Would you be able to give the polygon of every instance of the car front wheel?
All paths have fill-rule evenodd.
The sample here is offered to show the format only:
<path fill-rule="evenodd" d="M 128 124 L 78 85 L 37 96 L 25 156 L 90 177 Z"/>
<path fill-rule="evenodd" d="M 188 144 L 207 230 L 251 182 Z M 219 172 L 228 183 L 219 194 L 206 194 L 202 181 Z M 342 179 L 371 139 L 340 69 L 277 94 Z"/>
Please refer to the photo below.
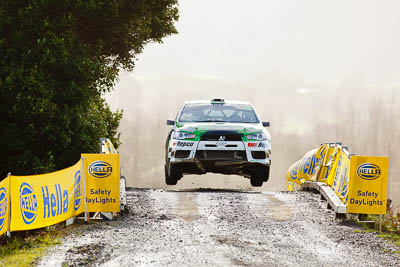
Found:
<path fill-rule="evenodd" d="M 255 174 L 254 176 L 251 176 L 250 180 L 250 184 L 254 187 L 261 187 L 263 183 L 263 181 L 259 176 L 258 178 Z"/>
<path fill-rule="evenodd" d="M 252 175 L 250 179 L 251 186 L 258 187 L 262 186 L 263 182 L 264 182 L 268 181 L 269 177 L 270 167 L 268 166 L 266 167 L 262 166 L 264 167 L 259 166 Z"/>
<path fill-rule="evenodd" d="M 169 166 L 169 170 L 166 164 L 165 166 L 165 181 L 167 185 L 176 185 L 178 181 L 182 176 L 182 175 L 177 167 L 172 165 Z"/>

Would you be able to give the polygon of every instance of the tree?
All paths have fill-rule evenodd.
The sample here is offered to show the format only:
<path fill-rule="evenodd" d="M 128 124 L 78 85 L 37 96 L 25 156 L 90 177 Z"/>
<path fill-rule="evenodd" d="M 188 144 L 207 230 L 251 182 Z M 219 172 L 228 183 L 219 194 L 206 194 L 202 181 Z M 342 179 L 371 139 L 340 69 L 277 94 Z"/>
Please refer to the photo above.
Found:
<path fill-rule="evenodd" d="M 177 0 L 33 0 L 29 1 L 17 0 L 0 0 L 0 92 L 1 96 L 0 115 L 0 177 L 4 177 L 9 170 L 16 175 L 47 172 L 66 167 L 77 161 L 81 152 L 97 152 L 99 137 L 110 137 L 117 148 L 120 143 L 117 129 L 123 112 L 113 113 L 102 98 L 102 94 L 112 90 L 121 69 L 130 71 L 134 68 L 136 57 L 148 42 L 162 42 L 163 37 L 176 33 L 174 23 L 178 18 Z"/>

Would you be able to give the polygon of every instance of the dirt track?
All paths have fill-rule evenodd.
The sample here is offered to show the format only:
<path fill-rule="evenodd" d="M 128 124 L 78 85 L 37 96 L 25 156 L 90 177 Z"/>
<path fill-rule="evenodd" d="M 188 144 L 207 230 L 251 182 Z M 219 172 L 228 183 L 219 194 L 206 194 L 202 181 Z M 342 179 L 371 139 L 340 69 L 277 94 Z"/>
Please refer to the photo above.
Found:
<path fill-rule="evenodd" d="M 361 231 L 353 223 L 341 223 L 334 219 L 334 214 L 326 210 L 326 203 L 320 201 L 319 195 L 304 192 L 290 193 L 271 192 L 259 193 L 249 192 L 209 191 L 179 192 L 159 190 L 136 190 L 128 193 L 129 214 L 116 221 L 92 223 L 75 229 L 61 244 L 53 249 L 41 262 L 43 266 L 65 265 L 146 266 L 290 266 L 400 266 L 400 254 L 393 252 L 400 249 L 388 243 L 374 234 Z"/>

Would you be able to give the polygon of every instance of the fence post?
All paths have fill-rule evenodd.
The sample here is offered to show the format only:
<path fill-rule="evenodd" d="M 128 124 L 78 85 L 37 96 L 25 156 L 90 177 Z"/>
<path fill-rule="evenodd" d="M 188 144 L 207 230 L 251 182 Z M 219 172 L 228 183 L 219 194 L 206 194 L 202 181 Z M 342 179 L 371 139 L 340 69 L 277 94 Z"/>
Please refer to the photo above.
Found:
<path fill-rule="evenodd" d="M 82 174 L 83 184 L 84 190 L 83 188 L 84 198 L 84 205 L 85 213 L 84 218 L 85 223 L 89 222 L 88 221 L 87 207 L 86 190 L 85 172 L 85 163 L 84 165 L 85 158 L 83 157 L 81 157 L 82 161 Z"/>
<path fill-rule="evenodd" d="M 11 172 L 9 172 L 7 176 L 8 180 L 8 195 L 9 207 L 8 213 L 9 211 L 8 218 L 8 224 L 7 235 L 10 239 L 11 237 L 10 225 L 11 223 L 11 185 Z"/>

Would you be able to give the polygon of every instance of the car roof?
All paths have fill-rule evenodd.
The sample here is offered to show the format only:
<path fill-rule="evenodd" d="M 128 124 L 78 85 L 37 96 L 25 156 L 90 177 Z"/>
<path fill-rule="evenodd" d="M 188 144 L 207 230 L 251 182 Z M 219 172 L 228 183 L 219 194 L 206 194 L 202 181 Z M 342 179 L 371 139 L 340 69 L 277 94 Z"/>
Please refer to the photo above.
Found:
<path fill-rule="evenodd" d="M 210 104 L 215 101 L 214 99 L 212 100 L 196 100 L 186 101 L 185 104 Z M 222 102 L 226 104 L 234 104 L 251 105 L 249 102 L 241 101 L 223 100 L 222 98 L 222 101 L 218 101 L 218 102 Z"/>

